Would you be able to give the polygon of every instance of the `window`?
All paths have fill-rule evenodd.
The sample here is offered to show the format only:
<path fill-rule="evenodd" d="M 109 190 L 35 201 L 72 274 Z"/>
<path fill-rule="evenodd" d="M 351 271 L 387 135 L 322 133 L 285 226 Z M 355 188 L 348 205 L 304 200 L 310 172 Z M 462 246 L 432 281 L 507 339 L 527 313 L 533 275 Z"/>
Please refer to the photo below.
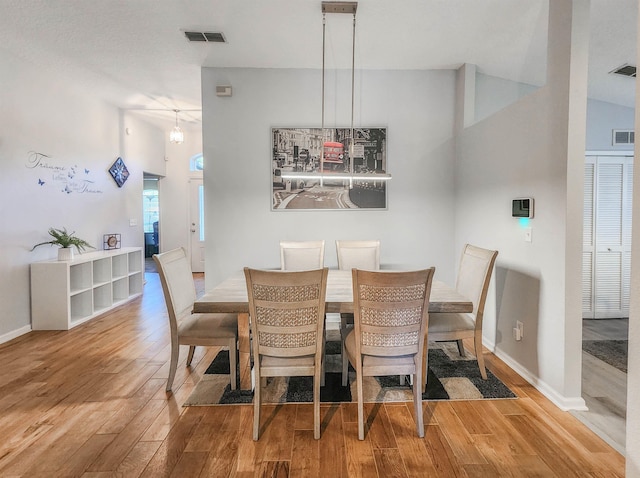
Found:
<path fill-rule="evenodd" d="M 194 172 L 197 171 L 203 171 L 204 167 L 203 153 L 199 153 L 191 157 L 190 162 L 190 171 Z"/>

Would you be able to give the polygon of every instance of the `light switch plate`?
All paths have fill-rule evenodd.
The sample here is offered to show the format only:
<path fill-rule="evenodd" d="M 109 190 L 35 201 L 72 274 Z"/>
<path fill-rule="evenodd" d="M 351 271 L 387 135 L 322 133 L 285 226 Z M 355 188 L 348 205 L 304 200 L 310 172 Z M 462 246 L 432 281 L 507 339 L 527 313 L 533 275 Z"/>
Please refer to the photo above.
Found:
<path fill-rule="evenodd" d="M 528 227 L 524 229 L 524 238 L 525 242 L 532 242 L 532 228 L 530 227 Z"/>

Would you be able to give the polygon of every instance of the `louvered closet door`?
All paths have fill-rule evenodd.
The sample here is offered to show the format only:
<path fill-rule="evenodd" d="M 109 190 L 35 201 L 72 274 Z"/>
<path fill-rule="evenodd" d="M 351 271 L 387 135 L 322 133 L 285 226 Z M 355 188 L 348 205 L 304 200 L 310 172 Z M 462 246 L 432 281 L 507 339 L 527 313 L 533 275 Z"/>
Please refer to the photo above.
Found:
<path fill-rule="evenodd" d="M 583 253 L 582 276 L 582 298 L 583 318 L 594 318 L 595 314 L 594 299 L 594 287 L 593 276 L 594 267 L 595 217 L 595 171 L 596 157 L 587 157 L 585 162 L 584 181 L 584 211 L 583 234 Z"/>
<path fill-rule="evenodd" d="M 583 263 L 583 316 L 597 318 L 627 317 L 629 306 L 632 182 L 632 158 L 622 157 L 598 156 L 592 166 L 587 162 L 585 169 L 585 209 Z M 589 201 L 591 205 L 593 213 L 589 219 Z M 593 284 L 590 290 L 586 287 L 589 281 Z M 589 189 L 593 194 L 593 201 L 589 197 Z"/>

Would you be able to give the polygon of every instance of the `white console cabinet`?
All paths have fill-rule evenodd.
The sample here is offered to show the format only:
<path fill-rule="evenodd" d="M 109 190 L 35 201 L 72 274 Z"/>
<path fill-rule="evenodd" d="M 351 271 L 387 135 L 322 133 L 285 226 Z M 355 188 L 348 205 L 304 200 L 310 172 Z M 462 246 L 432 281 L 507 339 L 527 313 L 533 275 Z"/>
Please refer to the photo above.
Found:
<path fill-rule="evenodd" d="M 143 255 L 142 248 L 129 247 L 113 250 L 76 254 L 73 261 L 44 261 L 31 264 L 31 313 L 33 330 L 67 330 L 142 294 L 144 278 Z"/>

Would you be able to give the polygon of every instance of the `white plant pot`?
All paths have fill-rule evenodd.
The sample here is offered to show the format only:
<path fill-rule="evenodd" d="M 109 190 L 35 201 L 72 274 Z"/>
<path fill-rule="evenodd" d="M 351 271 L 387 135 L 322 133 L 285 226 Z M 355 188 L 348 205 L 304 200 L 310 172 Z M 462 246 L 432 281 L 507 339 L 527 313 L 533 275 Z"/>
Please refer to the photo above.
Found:
<path fill-rule="evenodd" d="M 61 261 L 72 261 L 74 257 L 74 252 L 73 248 L 69 247 L 68 248 L 64 247 L 63 249 L 62 247 L 58 249 L 58 260 Z"/>

